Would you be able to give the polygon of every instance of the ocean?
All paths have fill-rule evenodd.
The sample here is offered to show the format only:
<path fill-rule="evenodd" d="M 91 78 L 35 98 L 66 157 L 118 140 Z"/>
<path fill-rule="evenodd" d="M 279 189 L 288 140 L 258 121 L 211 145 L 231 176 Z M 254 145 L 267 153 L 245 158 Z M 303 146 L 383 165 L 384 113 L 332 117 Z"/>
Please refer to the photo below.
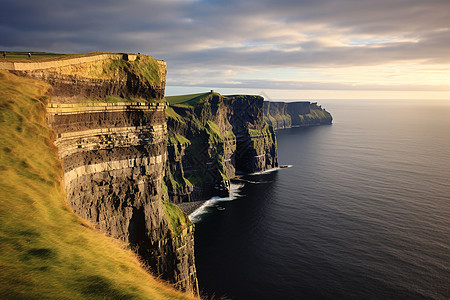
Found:
<path fill-rule="evenodd" d="M 196 222 L 196 262 L 200 289 L 204 295 L 237 299 L 450 299 L 450 101 L 386 100 L 325 100 L 319 102 L 335 117 L 331 126 L 286 129 L 277 131 L 279 163 L 291 167 L 245 177 L 246 181 L 233 184 L 233 196 L 229 199 L 216 199 L 191 217 Z"/>

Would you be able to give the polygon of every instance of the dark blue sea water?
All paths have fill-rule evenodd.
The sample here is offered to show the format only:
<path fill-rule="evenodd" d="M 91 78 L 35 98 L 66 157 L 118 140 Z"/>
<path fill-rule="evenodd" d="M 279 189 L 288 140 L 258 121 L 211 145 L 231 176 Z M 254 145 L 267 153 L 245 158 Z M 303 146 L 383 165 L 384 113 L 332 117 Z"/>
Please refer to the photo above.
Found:
<path fill-rule="evenodd" d="M 225 296 L 235 299 L 450 299 L 450 101 L 329 101 L 320 102 L 334 117 L 333 125 L 306 129 L 296 128 L 277 131 L 279 162 L 293 167 L 264 174 L 247 176 L 248 183 L 233 186 L 236 193 L 232 201 L 215 202 L 196 216 L 196 260 L 200 288 L 206 295 Z M 226 208 L 217 211 L 214 204 Z"/>

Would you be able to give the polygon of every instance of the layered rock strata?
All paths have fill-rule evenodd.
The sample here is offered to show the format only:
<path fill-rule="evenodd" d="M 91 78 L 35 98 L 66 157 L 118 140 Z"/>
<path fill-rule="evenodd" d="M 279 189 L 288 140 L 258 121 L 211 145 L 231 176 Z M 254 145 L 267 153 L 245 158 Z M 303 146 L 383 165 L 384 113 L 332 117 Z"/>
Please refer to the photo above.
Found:
<path fill-rule="evenodd" d="M 167 163 L 167 130 L 164 98 L 166 63 L 148 56 L 109 54 L 100 54 L 74 59 L 42 63 L 28 63 L 28 67 L 17 64 L 9 71 L 19 75 L 40 79 L 52 85 L 48 110 L 48 122 L 55 134 L 55 141 L 64 171 L 64 183 L 68 202 L 76 214 L 89 221 L 108 234 L 129 244 L 143 259 L 156 275 L 171 282 L 180 289 L 197 294 L 198 290 L 194 253 L 194 225 L 175 207 L 168 208 L 163 203 L 163 179 Z"/>
<path fill-rule="evenodd" d="M 198 292 L 194 259 L 194 244 L 193 225 L 188 226 L 181 234 L 175 235 L 170 229 L 164 208 L 161 201 L 163 176 L 167 159 L 167 130 L 164 113 L 165 105 L 160 103 L 151 104 L 135 103 L 97 103 L 84 105 L 76 104 L 49 104 L 49 122 L 57 137 L 55 141 L 64 169 L 64 182 L 68 201 L 75 213 L 88 220 L 112 236 L 130 244 L 158 275 L 172 282 L 181 289 L 196 293 Z"/>
<path fill-rule="evenodd" d="M 266 122 L 272 125 L 275 130 L 294 127 L 304 127 L 331 124 L 332 122 L 332 115 L 316 103 L 307 101 L 291 102 L 284 102 L 264 101 L 264 114 Z"/>
<path fill-rule="evenodd" d="M 98 100 L 113 96 L 125 99 L 135 98 L 155 101 L 159 101 L 164 97 L 166 68 L 166 63 L 144 55 L 135 55 L 111 53 L 97 54 L 93 53 L 84 57 L 72 58 L 43 62 L 0 63 L 0 69 L 7 69 L 19 76 L 26 76 L 45 81 L 52 85 L 51 100 L 56 103 L 77 103 L 82 99 Z"/>

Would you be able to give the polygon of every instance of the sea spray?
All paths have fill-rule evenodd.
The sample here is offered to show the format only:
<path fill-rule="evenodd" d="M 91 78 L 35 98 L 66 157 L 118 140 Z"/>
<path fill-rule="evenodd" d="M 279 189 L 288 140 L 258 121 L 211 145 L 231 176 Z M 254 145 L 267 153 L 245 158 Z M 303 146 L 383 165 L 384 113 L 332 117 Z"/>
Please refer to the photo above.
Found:
<path fill-rule="evenodd" d="M 189 215 L 190 220 L 194 223 L 198 223 L 201 219 L 202 215 L 203 215 L 215 207 L 221 202 L 232 201 L 237 199 L 241 196 L 240 192 L 243 187 L 244 187 L 245 183 L 231 183 L 230 186 L 230 195 L 227 197 L 216 197 L 218 196 L 213 197 L 208 200 L 201 206 Z"/>

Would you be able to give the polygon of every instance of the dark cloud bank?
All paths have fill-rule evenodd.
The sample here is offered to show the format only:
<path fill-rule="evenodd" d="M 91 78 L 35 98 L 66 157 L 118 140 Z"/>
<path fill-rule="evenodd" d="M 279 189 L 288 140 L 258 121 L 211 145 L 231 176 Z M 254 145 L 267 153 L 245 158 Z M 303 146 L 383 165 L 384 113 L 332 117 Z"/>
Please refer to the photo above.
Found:
<path fill-rule="evenodd" d="M 70 1 L 46 0 L 40 1 L 8 0 L 3 2 L 0 12 L 0 50 L 37 50 L 57 52 L 89 52 L 93 51 L 142 52 L 167 61 L 175 84 L 188 84 L 185 70 L 194 69 L 207 73 L 216 70 L 231 68 L 315 68 L 375 65 L 413 61 L 424 64 L 450 64 L 450 1 L 381 0 L 377 1 L 323 0 L 313 1 L 297 0 L 271 1 L 199 1 L 195 0 L 123 1 L 90 0 Z M 326 42 L 348 39 L 348 47 Z M 249 80 L 245 83 L 257 88 L 261 82 Z M 374 42 L 382 39 L 383 43 Z"/>

